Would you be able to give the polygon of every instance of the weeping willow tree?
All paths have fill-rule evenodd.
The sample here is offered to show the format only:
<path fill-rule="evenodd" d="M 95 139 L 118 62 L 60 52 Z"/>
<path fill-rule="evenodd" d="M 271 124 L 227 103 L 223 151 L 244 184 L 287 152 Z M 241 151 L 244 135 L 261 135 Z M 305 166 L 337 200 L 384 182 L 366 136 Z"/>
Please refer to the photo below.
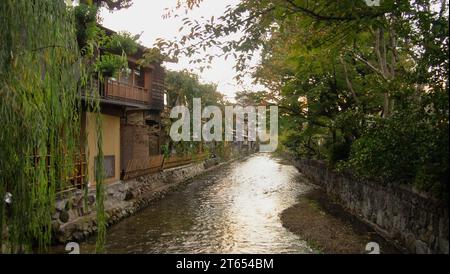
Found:
<path fill-rule="evenodd" d="M 41 250 L 51 244 L 51 216 L 54 211 L 54 203 L 57 190 L 67 184 L 70 177 L 74 172 L 74 162 L 80 151 L 80 122 L 81 102 L 79 94 L 82 89 L 88 89 L 92 80 L 88 67 L 90 57 L 82 54 L 77 42 L 76 30 L 73 13 L 62 0 L 5 0 L 0 2 L 0 40 L 3 44 L 0 48 L 0 222 L 0 247 L 8 247 L 8 252 L 31 252 L 34 246 L 38 246 Z M 97 184 L 97 202 L 99 243 L 97 251 L 101 251 L 106 229 L 103 204 L 103 173 L 100 169 L 96 174 Z M 102 167 L 101 130 L 98 130 L 98 139 L 99 162 L 97 166 Z M 95 96 L 89 104 L 89 108 L 98 113 L 99 105 Z M 96 126 L 101 129 L 100 117 Z"/>

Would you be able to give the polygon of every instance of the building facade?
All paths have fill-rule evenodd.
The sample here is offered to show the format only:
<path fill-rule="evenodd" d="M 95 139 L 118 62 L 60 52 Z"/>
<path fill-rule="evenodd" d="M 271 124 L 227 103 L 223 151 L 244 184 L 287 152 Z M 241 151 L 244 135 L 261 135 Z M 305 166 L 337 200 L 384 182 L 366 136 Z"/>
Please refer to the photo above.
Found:
<path fill-rule="evenodd" d="M 130 163 L 146 159 L 153 155 L 159 155 L 161 151 L 161 140 L 162 136 L 161 113 L 164 109 L 164 68 L 158 63 L 140 67 L 137 63 L 145 51 L 145 47 L 140 47 L 136 54 L 128 57 L 128 67 L 122 70 L 117 76 L 104 79 L 103 83 L 98 85 L 98 90 L 100 97 L 100 116 L 102 132 L 102 148 L 104 156 L 103 162 L 106 178 L 105 182 L 109 183 L 117 181 L 124 177 Z M 84 103 L 81 117 L 82 135 L 86 138 L 85 142 L 87 163 L 88 185 L 95 185 L 97 146 L 98 137 L 97 132 L 97 115 L 88 111 L 89 95 L 83 94 L 82 98 Z M 109 35 L 114 32 L 107 30 Z"/>

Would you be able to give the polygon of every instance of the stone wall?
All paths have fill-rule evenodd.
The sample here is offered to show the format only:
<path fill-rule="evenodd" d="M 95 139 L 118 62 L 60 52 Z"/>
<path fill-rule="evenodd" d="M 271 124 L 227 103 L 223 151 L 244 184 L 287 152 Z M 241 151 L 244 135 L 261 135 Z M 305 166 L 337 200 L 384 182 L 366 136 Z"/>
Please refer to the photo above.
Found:
<path fill-rule="evenodd" d="M 209 159 L 207 161 L 167 170 L 128 181 L 121 181 L 107 185 L 105 207 L 107 222 L 108 227 L 146 207 L 150 204 L 162 198 L 167 194 L 183 186 L 192 178 L 210 170 L 217 168 L 226 163 L 219 164 L 219 159 Z M 65 243 L 73 240 L 80 241 L 97 231 L 96 222 L 95 199 L 96 201 L 95 189 L 89 189 L 87 197 L 81 189 L 70 193 L 61 194 L 58 198 L 55 206 L 56 210 L 52 217 L 53 230 L 55 243 Z"/>
<path fill-rule="evenodd" d="M 449 253 L 449 227 L 448 204 L 440 202 L 406 187 L 392 184 L 384 184 L 357 180 L 348 175 L 341 175 L 334 172 L 323 162 L 311 160 L 293 160 L 296 166 L 302 174 L 313 182 L 321 186 L 331 198 L 338 202 L 353 214 L 371 226 L 381 234 L 387 238 L 395 241 L 408 252 L 415 253 Z"/>

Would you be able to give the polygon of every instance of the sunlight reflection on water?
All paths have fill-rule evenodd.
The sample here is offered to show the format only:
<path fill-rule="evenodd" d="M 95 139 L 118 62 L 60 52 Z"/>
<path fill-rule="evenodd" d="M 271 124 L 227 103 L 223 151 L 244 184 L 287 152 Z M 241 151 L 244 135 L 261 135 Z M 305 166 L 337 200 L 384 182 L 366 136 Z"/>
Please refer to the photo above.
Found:
<path fill-rule="evenodd" d="M 111 227 L 108 231 L 106 249 L 108 253 L 308 253 L 312 251 L 307 244 L 282 226 L 279 215 L 285 209 L 295 204 L 298 195 L 309 190 L 310 186 L 303 182 L 297 170 L 292 166 L 283 164 L 279 159 L 263 154 L 258 154 L 203 175 L 196 179 L 184 189 L 168 196 L 159 202 Z M 81 253 L 93 253 L 95 249 L 95 238 L 91 238 L 85 243 L 81 244 Z"/>

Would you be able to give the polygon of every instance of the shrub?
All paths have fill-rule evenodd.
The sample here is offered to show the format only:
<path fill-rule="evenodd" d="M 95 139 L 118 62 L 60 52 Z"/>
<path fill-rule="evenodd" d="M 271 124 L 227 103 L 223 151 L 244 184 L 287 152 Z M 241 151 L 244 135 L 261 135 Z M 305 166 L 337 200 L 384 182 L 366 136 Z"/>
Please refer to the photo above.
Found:
<path fill-rule="evenodd" d="M 139 45 L 137 41 L 140 37 L 140 35 L 132 35 L 131 33 L 127 32 L 122 32 L 111 35 L 108 40 L 105 44 L 104 48 L 108 51 L 115 53 L 120 54 L 124 53 L 128 55 L 132 55 L 136 53 L 138 51 Z"/>
<path fill-rule="evenodd" d="M 448 138 L 448 123 L 433 113 L 415 109 L 408 109 L 411 111 L 402 111 L 388 119 L 378 119 L 367 132 L 352 145 L 349 160 L 340 163 L 339 167 L 349 169 L 359 177 L 367 179 L 385 182 L 399 182 L 413 185 L 416 189 L 430 193 L 439 198 L 446 197 L 448 192 L 448 155 L 449 145 Z"/>
<path fill-rule="evenodd" d="M 111 77 L 115 76 L 120 69 L 127 67 L 127 59 L 122 56 L 110 54 L 106 54 L 101 56 L 100 57 L 95 65 L 95 68 L 96 72 L 100 73 L 103 77 Z"/>
<path fill-rule="evenodd" d="M 345 160 L 347 160 L 349 156 L 351 148 L 351 144 L 347 143 L 348 142 L 344 142 L 342 143 L 332 144 L 329 152 L 329 163 L 333 165 L 340 161 Z"/>

